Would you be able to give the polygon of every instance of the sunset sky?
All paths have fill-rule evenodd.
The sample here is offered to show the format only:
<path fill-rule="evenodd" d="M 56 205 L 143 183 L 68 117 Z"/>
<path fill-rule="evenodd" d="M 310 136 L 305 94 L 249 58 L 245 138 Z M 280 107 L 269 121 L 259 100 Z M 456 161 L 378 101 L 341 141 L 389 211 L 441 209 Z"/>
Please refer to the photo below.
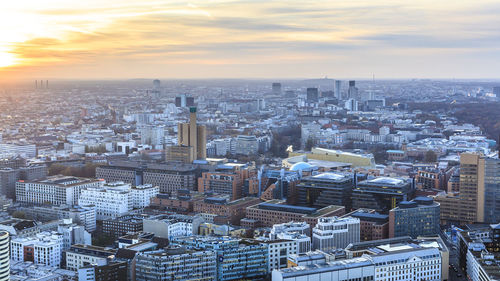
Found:
<path fill-rule="evenodd" d="M 0 80 L 71 78 L 84 79 L 144 78 L 305 78 L 309 77 L 358 78 L 375 76 L 383 78 L 500 78 L 500 1 L 475 0 L 361 1 L 262 1 L 258 0 L 238 1 L 211 0 L 197 1 L 59 0 L 0 1 Z"/>

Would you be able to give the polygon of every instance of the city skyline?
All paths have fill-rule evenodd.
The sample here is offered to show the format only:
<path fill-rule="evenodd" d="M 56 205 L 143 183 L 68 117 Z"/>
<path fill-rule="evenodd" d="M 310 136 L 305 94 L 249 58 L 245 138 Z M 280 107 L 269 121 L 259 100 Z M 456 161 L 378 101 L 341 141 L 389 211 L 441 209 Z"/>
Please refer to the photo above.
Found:
<path fill-rule="evenodd" d="M 497 78 L 494 71 L 500 67 L 498 19 L 500 4 L 493 1 L 449 1 L 408 3 L 404 1 L 317 1 L 313 2 L 287 1 L 105 1 L 89 1 L 83 2 L 50 0 L 46 1 L 26 1 L 4 4 L 0 14 L 0 21 L 4 27 L 0 34 L 0 82 L 28 79 L 122 79 L 155 77 L 175 79 L 192 78 L 277 78 L 350 77 L 403 78 L 453 78 L 462 79 Z"/>

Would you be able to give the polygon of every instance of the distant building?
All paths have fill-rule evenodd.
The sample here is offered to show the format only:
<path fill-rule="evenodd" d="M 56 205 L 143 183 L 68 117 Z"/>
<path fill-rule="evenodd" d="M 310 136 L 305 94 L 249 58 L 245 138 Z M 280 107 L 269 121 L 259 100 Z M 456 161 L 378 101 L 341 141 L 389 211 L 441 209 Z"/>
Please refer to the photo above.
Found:
<path fill-rule="evenodd" d="M 28 181 L 18 181 L 16 184 L 16 201 L 27 203 L 42 204 L 49 203 L 55 205 L 65 204 L 70 206 L 77 205 L 82 188 L 98 187 L 101 183 L 100 181 L 92 179 L 72 177 L 62 176 L 53 176 L 44 180 Z"/>
<path fill-rule="evenodd" d="M 359 95 L 359 91 L 355 84 L 355 82 L 354 80 L 350 80 L 349 82 L 348 95 L 348 99 L 349 99 L 359 100 L 360 99 Z"/>
<path fill-rule="evenodd" d="M 196 190 L 197 185 L 196 179 L 199 172 L 196 166 L 191 164 L 183 164 L 175 163 L 161 164 L 151 163 L 143 164 L 139 162 L 117 161 L 107 165 L 100 166 L 96 168 L 96 177 L 111 182 L 122 181 L 134 185 L 152 184 L 154 186 L 159 186 L 160 192 L 164 193 L 171 192 L 182 189 Z"/>
<path fill-rule="evenodd" d="M 376 213 L 375 210 L 365 209 L 359 209 L 354 211 L 343 216 L 344 217 L 351 217 L 356 218 L 360 220 L 360 241 L 367 241 L 385 239 L 389 237 L 389 216 L 387 215 Z"/>
<path fill-rule="evenodd" d="M 144 215 L 140 215 L 130 214 L 131 215 L 126 215 L 111 219 L 106 219 L 102 221 L 102 232 L 116 237 L 124 235 L 128 233 L 134 233 L 139 232 L 143 230 L 143 219 L 148 217 Z"/>
<path fill-rule="evenodd" d="M 272 83 L 272 93 L 275 95 L 281 95 L 282 93 L 282 87 L 281 83 Z"/>
<path fill-rule="evenodd" d="M 307 88 L 306 93 L 306 99 L 307 103 L 315 103 L 319 101 L 319 93 L 318 88 Z"/>
<path fill-rule="evenodd" d="M 29 181 L 39 180 L 47 178 L 48 171 L 47 166 L 43 165 L 32 165 L 30 166 L 25 166 L 14 168 L 0 168 L 0 195 L 4 195 L 11 199 L 15 199 L 16 182 L 20 180 Z"/>
<path fill-rule="evenodd" d="M 191 146 L 185 146 L 181 145 L 179 146 L 167 146 L 166 149 L 165 154 L 166 152 L 166 158 L 165 158 L 167 162 L 173 162 L 192 163 L 196 158 L 194 152 L 194 148 Z"/>
<path fill-rule="evenodd" d="M 439 219 L 440 211 L 440 204 L 433 201 L 433 199 L 429 197 L 418 197 L 411 201 L 404 201 L 399 203 L 399 206 L 389 211 L 389 237 L 409 236 L 413 238 L 416 238 L 420 236 L 434 236 L 439 234 L 440 230 L 440 223 Z"/>
<path fill-rule="evenodd" d="M 342 95 L 341 89 L 342 87 L 342 81 L 340 80 L 335 80 L 334 93 L 336 98 L 340 100 L 343 98 Z"/>
<path fill-rule="evenodd" d="M 206 159 L 206 126 L 197 125 L 196 120 L 196 107 L 190 107 L 190 119 L 189 123 L 178 123 L 178 145 L 190 146 L 193 147 L 193 154 L 196 155 L 196 159 Z"/>
<path fill-rule="evenodd" d="M 259 145 L 258 140 L 255 136 L 251 136 L 239 135 L 235 140 L 235 154 L 248 155 L 258 154 Z"/>

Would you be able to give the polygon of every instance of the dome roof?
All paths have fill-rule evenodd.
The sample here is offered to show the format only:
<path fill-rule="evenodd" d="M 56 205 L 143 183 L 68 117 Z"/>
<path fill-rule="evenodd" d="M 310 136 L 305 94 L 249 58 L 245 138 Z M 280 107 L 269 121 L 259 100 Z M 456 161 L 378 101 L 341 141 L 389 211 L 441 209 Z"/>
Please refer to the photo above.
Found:
<path fill-rule="evenodd" d="M 311 164 L 304 162 L 298 162 L 294 164 L 293 164 L 290 169 L 291 171 L 308 170 L 313 169 L 314 165 L 313 167 Z"/>

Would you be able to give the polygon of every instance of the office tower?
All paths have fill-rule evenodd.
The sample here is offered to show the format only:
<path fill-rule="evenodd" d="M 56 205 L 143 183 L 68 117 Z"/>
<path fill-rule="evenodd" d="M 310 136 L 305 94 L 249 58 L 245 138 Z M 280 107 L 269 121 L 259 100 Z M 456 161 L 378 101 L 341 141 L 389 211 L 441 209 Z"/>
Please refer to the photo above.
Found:
<path fill-rule="evenodd" d="M 411 179 L 380 177 L 359 182 L 352 193 L 352 205 L 353 209 L 366 208 L 375 210 L 380 213 L 386 213 L 390 210 L 396 207 L 399 202 L 407 200 L 413 196 L 414 190 Z"/>
<path fill-rule="evenodd" d="M 160 80 L 156 79 L 154 80 L 153 81 L 153 89 L 151 90 L 152 96 L 153 97 L 157 99 L 160 98 L 161 94 L 161 84 Z"/>
<path fill-rule="evenodd" d="M 496 86 L 494 87 L 493 88 L 493 94 L 496 95 L 497 98 L 500 98 L 500 86 Z"/>
<path fill-rule="evenodd" d="M 335 80 L 334 93 L 336 98 L 339 99 L 339 100 L 343 98 L 342 95 L 341 91 L 342 81 L 340 80 Z"/>
<path fill-rule="evenodd" d="M 500 179 L 497 177 L 500 172 L 500 159 L 485 156 L 481 154 L 473 153 L 462 153 L 460 156 L 460 171 L 459 192 L 458 196 L 449 195 L 436 196 L 435 200 L 441 203 L 441 217 L 442 223 L 468 224 L 476 222 L 493 223 L 498 223 L 500 220 Z"/>
<path fill-rule="evenodd" d="M 201 125 L 197 125 L 196 118 L 196 107 L 190 107 L 190 118 L 189 123 L 178 123 L 178 145 L 193 146 L 193 154 L 196 155 L 196 159 L 206 159 L 206 127 Z"/>
<path fill-rule="evenodd" d="M 235 140 L 235 152 L 236 154 L 247 155 L 257 154 L 258 152 L 258 141 L 256 137 L 257 136 L 255 136 L 238 135 L 236 139 Z"/>
<path fill-rule="evenodd" d="M 416 239 L 419 236 L 434 236 L 439 234 L 440 227 L 439 222 L 440 208 L 440 204 L 433 201 L 433 199 L 429 197 L 418 197 L 411 201 L 404 201 L 399 204 L 399 206 L 389 211 L 389 237 L 409 236 Z"/>
<path fill-rule="evenodd" d="M 306 99 L 307 103 L 314 103 L 319 101 L 319 95 L 318 88 L 307 88 L 306 95 L 307 95 Z"/>
<path fill-rule="evenodd" d="M 176 280 L 196 280 L 205 281 L 216 280 L 217 272 L 217 259 L 216 252 L 212 250 L 186 250 L 186 248 L 181 246 L 170 246 L 167 248 L 153 251 L 145 252 L 137 254 L 135 268 L 137 281 L 153 281 Z"/>
<path fill-rule="evenodd" d="M 359 100 L 358 89 L 355 85 L 355 81 L 354 80 L 350 80 L 349 83 L 348 94 L 348 98 L 351 99 Z"/>
<path fill-rule="evenodd" d="M 6 231 L 0 231 L 0 281 L 8 281 L 10 278 L 10 260 L 9 233 Z"/>
<path fill-rule="evenodd" d="M 313 249 L 324 251 L 336 250 L 337 249 L 342 249 L 348 246 L 349 244 L 360 241 L 360 219 L 349 217 L 345 218 L 331 217 L 318 218 L 318 222 L 312 230 L 312 241 Z"/>
<path fill-rule="evenodd" d="M 282 91 L 282 87 L 281 83 L 272 83 L 272 93 L 276 95 L 281 95 Z"/>
<path fill-rule="evenodd" d="M 353 187 L 353 179 L 352 175 L 329 172 L 303 178 L 297 186 L 298 194 L 296 202 L 298 205 L 318 208 L 322 208 L 331 205 L 345 206 L 347 211 L 351 209 L 351 194 Z"/>

